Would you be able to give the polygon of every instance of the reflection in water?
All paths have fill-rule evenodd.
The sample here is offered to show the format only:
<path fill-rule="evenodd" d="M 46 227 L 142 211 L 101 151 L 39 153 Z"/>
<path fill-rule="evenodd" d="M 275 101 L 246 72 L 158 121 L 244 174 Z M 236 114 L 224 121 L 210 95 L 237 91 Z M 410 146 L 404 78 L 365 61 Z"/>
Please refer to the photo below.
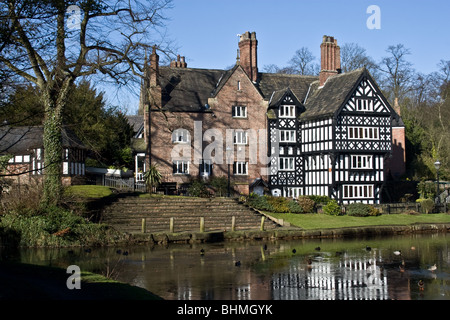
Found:
<path fill-rule="evenodd" d="M 82 249 L 24 250 L 20 258 L 23 262 L 56 265 L 64 268 L 74 263 L 83 270 L 96 272 L 146 289 L 168 300 L 358 300 L 417 299 L 450 299 L 450 250 L 448 245 L 450 236 L 446 234 L 400 236 L 380 239 L 376 238 L 349 240 L 312 240 L 253 242 L 232 242 L 213 244 L 154 246 L 142 246 L 126 248 L 93 248 L 90 253 Z M 435 263 L 438 269 L 432 271 L 427 269 Z M 395 250 L 401 250 L 401 255 L 394 255 Z M 418 286 L 421 279 L 424 286 Z M 125 250 L 130 254 L 124 255 Z"/>

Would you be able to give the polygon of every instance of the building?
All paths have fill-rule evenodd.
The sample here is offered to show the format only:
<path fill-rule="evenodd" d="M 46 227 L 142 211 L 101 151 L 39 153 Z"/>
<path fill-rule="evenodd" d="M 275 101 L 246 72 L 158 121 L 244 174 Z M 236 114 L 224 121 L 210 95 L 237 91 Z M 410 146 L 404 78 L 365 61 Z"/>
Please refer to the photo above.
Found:
<path fill-rule="evenodd" d="M 7 166 L 2 171 L 2 175 L 6 178 L 18 183 L 25 184 L 29 184 L 31 180 L 40 180 L 45 173 L 44 160 L 43 137 L 43 126 L 22 126 L 16 127 L 4 126 L 0 128 L 0 155 L 10 157 Z M 87 149 L 73 132 L 67 128 L 62 128 L 62 165 L 61 169 L 63 185 L 70 185 L 84 182 L 85 170 L 85 161 L 87 153 Z"/>
<path fill-rule="evenodd" d="M 137 135 L 132 143 L 136 156 L 136 172 L 143 172 L 150 163 L 156 165 L 166 182 L 175 182 L 179 185 L 188 184 L 192 178 L 230 175 L 236 192 L 247 194 L 254 191 L 252 186 L 266 184 L 273 195 L 292 197 L 303 195 L 326 195 L 345 203 L 357 201 L 376 203 L 381 202 L 381 191 L 387 176 L 399 176 L 404 168 L 404 152 L 393 152 L 393 143 L 404 149 L 404 127 L 399 114 L 390 106 L 367 69 L 361 69 L 346 73 L 340 73 L 340 49 L 334 37 L 323 36 L 321 47 L 321 70 L 319 76 L 311 76 L 263 73 L 258 71 L 256 33 L 246 32 L 240 36 L 238 55 L 235 66 L 229 70 L 196 69 L 187 67 L 184 57 L 180 57 L 168 66 L 159 66 L 159 58 L 154 47 L 141 88 L 141 97 L 138 115 L 132 120 L 138 124 Z"/>

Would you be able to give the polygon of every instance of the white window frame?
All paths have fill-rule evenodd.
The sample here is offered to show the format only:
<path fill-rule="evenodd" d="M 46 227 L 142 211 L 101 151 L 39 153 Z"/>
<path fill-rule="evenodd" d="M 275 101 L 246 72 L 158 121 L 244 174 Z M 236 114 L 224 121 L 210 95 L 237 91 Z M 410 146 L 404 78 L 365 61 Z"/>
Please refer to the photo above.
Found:
<path fill-rule="evenodd" d="M 280 157 L 279 159 L 279 163 L 278 170 L 281 171 L 294 171 L 295 169 L 295 158 L 293 157 Z"/>
<path fill-rule="evenodd" d="M 174 170 L 173 174 L 180 175 L 188 175 L 189 173 L 189 169 L 190 161 L 186 160 L 174 160 L 173 163 L 173 167 L 177 168 Z"/>
<path fill-rule="evenodd" d="M 373 100 L 369 99 L 356 99 L 356 109 L 357 111 L 372 112 L 373 110 Z"/>
<path fill-rule="evenodd" d="M 235 175 L 248 175 L 248 162 L 242 161 L 236 161 L 233 166 L 234 174 Z"/>
<path fill-rule="evenodd" d="M 190 135 L 188 130 L 186 129 L 177 129 L 173 131 L 172 136 L 172 143 L 189 143 L 190 141 Z"/>
<path fill-rule="evenodd" d="M 296 141 L 296 130 L 279 130 L 280 132 L 279 137 L 280 135 L 280 142 L 288 142 L 295 143 Z"/>
<path fill-rule="evenodd" d="M 200 173 L 200 175 L 206 175 L 211 176 L 212 172 L 212 168 L 213 164 L 212 165 L 212 160 L 208 160 L 204 159 L 203 161 L 202 159 L 202 163 L 200 167 L 201 168 Z"/>
<path fill-rule="evenodd" d="M 373 199 L 374 197 L 374 185 L 343 185 L 343 199 Z"/>
<path fill-rule="evenodd" d="M 281 105 L 279 108 L 279 118 L 295 118 L 295 105 Z"/>
<path fill-rule="evenodd" d="M 232 107 L 232 117 L 235 118 L 247 118 L 247 107 L 245 106 L 241 106 L 237 105 Z"/>
<path fill-rule="evenodd" d="M 248 141 L 248 133 L 247 131 L 239 130 L 235 130 L 234 133 L 233 141 L 235 145 L 247 145 Z"/>
<path fill-rule="evenodd" d="M 347 130 L 348 134 L 348 139 L 353 140 L 379 140 L 380 135 L 379 134 L 379 128 L 377 127 L 361 127 L 349 126 Z"/>
<path fill-rule="evenodd" d="M 351 158 L 351 168 L 354 169 L 373 169 L 373 156 L 371 155 L 352 155 Z"/>

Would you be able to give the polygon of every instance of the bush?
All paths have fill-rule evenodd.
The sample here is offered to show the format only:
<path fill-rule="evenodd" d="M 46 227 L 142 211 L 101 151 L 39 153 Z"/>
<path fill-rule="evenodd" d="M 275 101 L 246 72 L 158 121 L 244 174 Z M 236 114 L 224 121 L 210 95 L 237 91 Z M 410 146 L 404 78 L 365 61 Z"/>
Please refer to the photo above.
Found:
<path fill-rule="evenodd" d="M 434 207 L 434 203 L 432 199 L 425 199 L 421 201 L 421 206 L 423 210 L 426 214 L 428 214 L 432 211 Z"/>
<path fill-rule="evenodd" d="M 282 213 L 288 213 L 289 211 L 288 201 L 290 201 L 283 197 L 279 197 L 269 196 L 267 198 L 268 203 L 272 206 L 273 210 L 273 212 Z"/>
<path fill-rule="evenodd" d="M 218 197 L 219 196 L 224 196 L 227 194 L 228 190 L 228 181 L 227 177 L 223 176 L 221 177 L 214 177 L 210 178 L 209 182 L 211 186 L 212 187 L 213 187 Z M 230 190 L 231 188 L 231 183 L 230 185 Z"/>
<path fill-rule="evenodd" d="M 88 245 L 93 246 L 110 244 L 119 239 L 120 235 L 113 229 L 109 228 L 105 225 L 89 222 L 80 216 L 69 211 L 54 207 L 46 209 L 42 214 L 29 214 L 25 215 L 9 214 L 2 216 L 0 224 L 0 230 L 7 230 L 11 233 L 17 234 L 19 239 L 17 244 L 20 246 L 33 247 L 51 246 L 55 247 L 64 246 L 71 246 Z"/>
<path fill-rule="evenodd" d="M 339 205 L 336 200 L 330 200 L 323 208 L 323 212 L 329 215 L 336 216 L 341 215 L 342 213 L 341 207 Z"/>
<path fill-rule="evenodd" d="M 297 201 L 293 200 L 292 200 L 288 202 L 288 206 L 290 214 L 291 213 L 302 213 L 304 212 L 302 207 L 299 205 Z"/>
<path fill-rule="evenodd" d="M 307 196 L 317 204 L 321 204 L 325 205 L 329 203 L 332 199 L 330 197 L 326 196 L 310 195 L 311 196 Z"/>
<path fill-rule="evenodd" d="M 188 192 L 190 196 L 197 197 L 205 197 L 209 196 L 209 193 L 207 189 L 206 185 L 203 181 L 199 179 L 196 179 L 192 181 L 188 189 Z"/>
<path fill-rule="evenodd" d="M 266 195 L 260 196 L 256 194 L 252 193 L 248 196 L 247 203 L 250 207 L 256 208 L 254 209 L 260 210 L 274 212 L 274 210 L 273 206 L 269 203 L 268 198 Z"/>
<path fill-rule="evenodd" d="M 303 209 L 303 213 L 313 213 L 314 211 L 315 203 L 316 202 L 307 196 L 299 196 L 297 199 L 299 206 Z"/>
<path fill-rule="evenodd" d="M 349 216 L 365 217 L 370 216 L 376 216 L 380 214 L 379 210 L 378 210 L 374 207 L 370 205 L 362 203 L 353 203 L 349 205 L 348 204 L 346 211 Z"/>

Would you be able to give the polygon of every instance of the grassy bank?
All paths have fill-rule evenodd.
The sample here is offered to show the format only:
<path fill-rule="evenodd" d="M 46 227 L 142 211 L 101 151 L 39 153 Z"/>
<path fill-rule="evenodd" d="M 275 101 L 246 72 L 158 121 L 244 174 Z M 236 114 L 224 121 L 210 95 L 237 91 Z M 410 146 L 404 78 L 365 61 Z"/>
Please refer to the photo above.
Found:
<path fill-rule="evenodd" d="M 450 223 L 450 215 L 446 214 L 423 214 L 415 215 L 397 214 L 362 217 L 358 217 L 345 215 L 341 216 L 332 216 L 324 214 L 303 214 L 281 213 L 266 213 L 269 215 L 278 219 L 283 219 L 293 225 L 307 230 L 348 227 L 370 226 L 389 225 L 408 225 L 418 223 Z"/>
<path fill-rule="evenodd" d="M 0 262 L 0 284 L 0 299 L 17 300 L 71 300 L 75 299 L 84 300 L 160 300 L 161 298 L 144 289 L 109 279 L 97 274 L 86 272 L 81 272 L 81 282 L 80 289 L 68 289 L 66 283 L 70 275 L 64 269 L 26 264 Z"/>

